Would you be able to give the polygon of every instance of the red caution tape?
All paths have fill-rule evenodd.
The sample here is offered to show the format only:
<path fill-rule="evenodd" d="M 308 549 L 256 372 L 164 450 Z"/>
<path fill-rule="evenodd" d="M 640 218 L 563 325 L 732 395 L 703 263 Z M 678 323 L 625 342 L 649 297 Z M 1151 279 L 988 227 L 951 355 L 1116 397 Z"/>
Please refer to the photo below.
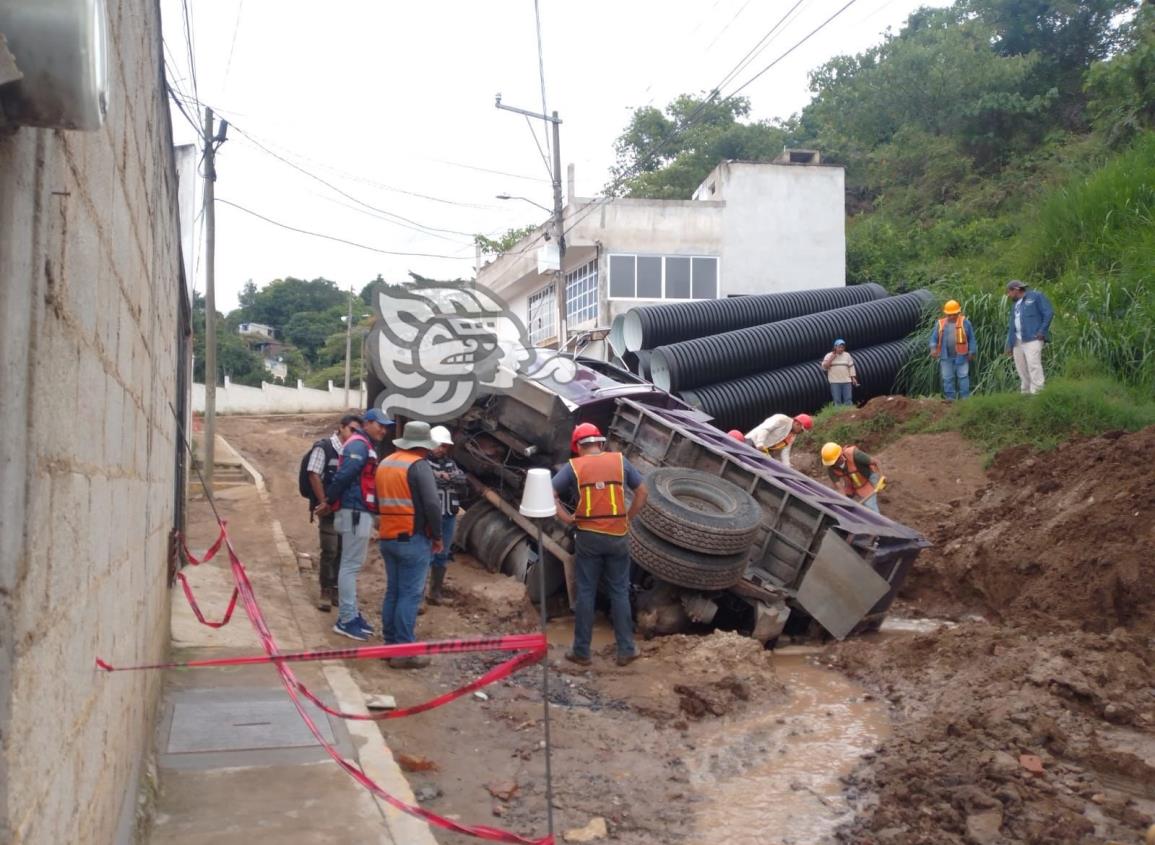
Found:
<path fill-rule="evenodd" d="M 212 559 L 223 545 L 227 550 L 236 586 L 224 619 L 218 623 L 206 622 L 197 608 L 190 588 L 185 584 L 185 593 L 199 620 L 216 628 L 227 623 L 239 598 L 262 644 L 265 655 L 116 668 L 97 657 L 96 665 L 104 671 L 266 663 L 273 663 L 291 701 L 315 739 L 338 765 L 358 783 L 395 808 L 440 828 L 490 841 L 523 845 L 555 845 L 554 837 L 530 838 L 506 830 L 485 825 L 465 825 L 403 801 L 384 790 L 358 767 L 343 758 L 338 750 L 326 740 L 302 702 L 302 695 L 332 715 L 355 719 L 395 718 L 436 708 L 480 687 L 505 677 L 523 666 L 543 658 L 547 652 L 544 634 L 523 635 L 305 652 L 281 653 L 257 603 L 248 575 L 233 547 L 222 520 L 220 537 L 199 561 L 185 548 L 185 555 L 194 566 Z M 376 716 L 342 713 L 326 706 L 297 679 L 290 666 L 292 662 L 329 659 L 353 659 L 475 652 L 497 650 L 524 652 L 500 664 L 469 684 L 418 705 Z"/>

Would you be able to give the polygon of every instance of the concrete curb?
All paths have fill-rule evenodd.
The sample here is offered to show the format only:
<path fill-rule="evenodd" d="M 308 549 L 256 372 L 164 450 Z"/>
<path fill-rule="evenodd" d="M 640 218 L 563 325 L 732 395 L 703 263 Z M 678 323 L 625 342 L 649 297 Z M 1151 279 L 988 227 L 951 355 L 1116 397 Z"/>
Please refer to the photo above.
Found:
<path fill-rule="evenodd" d="M 358 762 L 365 774 L 381 785 L 383 789 L 407 804 L 417 804 L 414 793 L 376 725 L 369 721 L 349 720 L 344 723 L 356 746 Z M 374 794 L 391 842 L 400 845 L 438 845 L 427 822 L 400 811 Z M 366 716 L 365 695 L 343 662 L 324 661 L 322 670 L 341 710 Z M 273 517 L 271 522 L 275 545 L 281 564 L 281 576 L 291 603 L 293 617 L 299 626 L 299 612 L 303 587 L 295 555 L 279 520 Z M 262 474 L 218 434 L 217 439 L 253 479 L 262 503 L 271 507 L 271 501 Z M 359 790 L 363 787 L 351 782 L 351 786 Z"/>

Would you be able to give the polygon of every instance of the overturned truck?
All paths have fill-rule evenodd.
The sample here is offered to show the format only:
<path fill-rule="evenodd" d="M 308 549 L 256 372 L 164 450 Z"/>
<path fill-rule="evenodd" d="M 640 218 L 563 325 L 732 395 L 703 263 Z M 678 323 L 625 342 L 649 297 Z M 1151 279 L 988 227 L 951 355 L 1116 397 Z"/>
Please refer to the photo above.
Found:
<path fill-rule="evenodd" d="M 817 482 L 724 435 L 706 415 L 634 375 L 605 362 L 578 357 L 572 379 L 518 377 L 510 390 L 482 395 L 457 421 L 456 461 L 470 474 L 472 493 L 454 539 L 490 569 L 523 580 L 533 600 L 564 611 L 573 595 L 573 541 L 560 521 L 547 521 L 542 550 L 536 548 L 537 527 L 517 511 L 527 470 L 537 467 L 555 469 L 569 458 L 569 435 L 576 423 L 593 422 L 607 434 L 609 448 L 622 452 L 647 478 L 651 499 L 631 528 L 634 600 L 642 633 L 667 633 L 694 622 L 736 629 L 767 643 L 784 634 L 846 636 L 878 627 L 926 539 L 914 531 L 873 512 Z M 538 565 L 545 567 L 545 596 L 539 584 Z"/>

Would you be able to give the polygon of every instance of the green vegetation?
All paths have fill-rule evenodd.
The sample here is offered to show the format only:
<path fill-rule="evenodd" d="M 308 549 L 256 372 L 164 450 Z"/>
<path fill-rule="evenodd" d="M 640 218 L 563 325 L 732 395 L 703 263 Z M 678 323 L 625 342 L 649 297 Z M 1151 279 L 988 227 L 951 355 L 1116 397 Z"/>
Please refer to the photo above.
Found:
<path fill-rule="evenodd" d="M 1155 5 L 1125 0 L 959 0 L 950 8 L 917 10 L 901 30 L 860 55 L 836 57 L 811 73 L 812 100 L 799 114 L 781 123 L 742 123 L 750 107 L 742 98 L 721 103 L 715 94 L 677 98 L 665 112 L 638 110 L 618 141 L 619 170 L 627 195 L 686 198 L 720 158 L 770 159 L 785 145 L 820 148 L 825 161 L 845 166 L 847 183 L 847 274 L 849 283 L 879 282 L 895 293 L 927 286 L 942 299 L 958 299 L 975 327 L 978 346 L 971 383 L 980 395 L 1018 389 L 1013 364 L 1003 353 L 1010 309 L 1004 283 L 1017 277 L 1048 295 L 1057 311 L 1044 361 L 1050 378 L 1106 376 L 1146 398 L 1155 386 Z M 939 394 L 938 365 L 921 354 L 906 367 L 899 386 L 912 395 Z M 693 129 L 674 143 L 666 135 L 692 122 Z M 929 340 L 930 320 L 919 335 Z"/>
<path fill-rule="evenodd" d="M 1081 378 L 1059 378 L 1048 380 L 1045 391 L 1032 397 L 1009 392 L 978 396 L 956 403 L 929 403 L 904 419 L 898 414 L 872 408 L 869 413 L 851 408 L 830 406 L 816 417 L 811 440 L 815 445 L 830 440 L 841 443 L 868 443 L 873 449 L 909 434 L 955 430 L 974 442 L 991 458 L 1002 448 L 1025 443 L 1045 452 L 1076 436 L 1089 436 L 1110 431 L 1134 431 L 1155 424 L 1155 398 L 1107 378 L 1088 374 Z"/>

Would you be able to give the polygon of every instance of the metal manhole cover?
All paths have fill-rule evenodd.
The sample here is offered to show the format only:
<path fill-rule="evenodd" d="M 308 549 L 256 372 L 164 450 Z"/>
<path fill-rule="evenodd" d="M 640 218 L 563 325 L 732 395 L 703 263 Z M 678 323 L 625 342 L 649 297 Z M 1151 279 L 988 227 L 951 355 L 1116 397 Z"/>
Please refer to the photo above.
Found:
<path fill-rule="evenodd" d="M 257 700 L 186 702 L 175 702 L 167 749 L 167 753 L 189 753 L 309 747 L 319 745 L 290 700 Z M 327 742 L 334 743 L 334 736 L 326 714 L 310 702 L 304 702 L 304 706 Z"/>

